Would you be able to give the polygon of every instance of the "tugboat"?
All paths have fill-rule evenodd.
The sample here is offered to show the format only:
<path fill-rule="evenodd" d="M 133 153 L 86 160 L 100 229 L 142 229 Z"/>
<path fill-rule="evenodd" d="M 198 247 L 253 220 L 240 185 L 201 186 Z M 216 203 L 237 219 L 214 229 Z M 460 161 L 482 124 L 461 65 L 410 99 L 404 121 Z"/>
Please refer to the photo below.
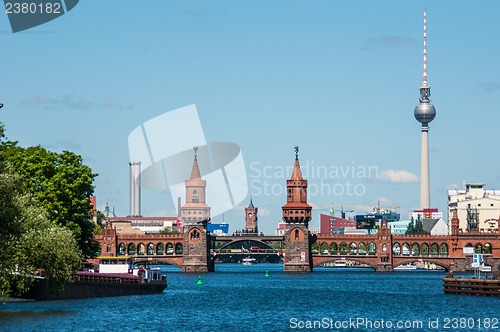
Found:
<path fill-rule="evenodd" d="M 33 287 L 26 293 L 22 295 L 22 298 L 36 300 L 50 300 L 71 299 L 135 295 L 158 294 L 163 292 L 167 286 L 167 282 L 166 277 L 162 275 L 160 269 L 153 269 L 145 267 L 136 268 L 132 268 L 130 257 L 126 256 L 114 257 L 108 257 L 104 256 L 99 258 L 99 272 L 94 272 L 91 268 L 87 271 L 79 271 L 75 273 L 70 281 L 66 283 L 61 291 L 57 291 L 59 285 L 51 285 L 45 277 L 36 277 Z"/>

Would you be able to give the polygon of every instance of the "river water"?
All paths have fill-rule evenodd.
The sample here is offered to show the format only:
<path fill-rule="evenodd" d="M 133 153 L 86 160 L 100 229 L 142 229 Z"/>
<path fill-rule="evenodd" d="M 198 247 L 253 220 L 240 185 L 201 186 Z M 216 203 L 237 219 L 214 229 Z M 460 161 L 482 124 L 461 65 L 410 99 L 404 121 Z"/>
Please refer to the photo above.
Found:
<path fill-rule="evenodd" d="M 324 329 L 350 331 L 387 331 L 391 330 L 412 331 L 500 331 L 500 297 L 487 297 L 443 294 L 442 281 L 445 272 L 431 271 L 399 271 L 392 273 L 376 273 L 369 269 L 339 268 L 316 268 L 314 272 L 302 274 L 284 273 L 282 264 L 264 264 L 246 266 L 235 264 L 217 264 L 215 273 L 200 274 L 204 285 L 196 285 L 198 275 L 185 274 L 173 267 L 163 267 L 167 273 L 168 287 L 163 294 L 153 295 L 74 300 L 0 304 L 0 331 L 276 331 Z M 269 277 L 264 276 L 267 269 Z"/>

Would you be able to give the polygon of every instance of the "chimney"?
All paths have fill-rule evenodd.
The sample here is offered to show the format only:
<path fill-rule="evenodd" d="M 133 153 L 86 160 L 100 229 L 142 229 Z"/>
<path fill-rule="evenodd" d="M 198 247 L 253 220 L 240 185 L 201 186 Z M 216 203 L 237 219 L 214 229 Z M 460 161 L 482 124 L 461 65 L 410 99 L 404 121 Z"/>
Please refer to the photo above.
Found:
<path fill-rule="evenodd" d="M 140 204 L 141 196 L 141 175 L 140 177 L 141 171 L 141 161 L 129 162 L 130 168 L 130 216 L 141 216 L 141 208 Z"/>

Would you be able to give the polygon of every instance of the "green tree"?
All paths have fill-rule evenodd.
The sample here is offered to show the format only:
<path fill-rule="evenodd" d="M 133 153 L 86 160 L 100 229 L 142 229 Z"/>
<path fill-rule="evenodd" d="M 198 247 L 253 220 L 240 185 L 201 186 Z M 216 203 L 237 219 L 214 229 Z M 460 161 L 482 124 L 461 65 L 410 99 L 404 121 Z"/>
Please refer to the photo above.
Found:
<path fill-rule="evenodd" d="M 10 165 L 14 171 L 22 176 L 22 192 L 31 193 L 41 204 L 45 210 L 50 221 L 68 228 L 73 234 L 84 257 L 93 257 L 98 249 L 98 244 L 94 239 L 95 225 L 92 221 L 92 209 L 90 201 L 94 188 L 92 184 L 94 179 L 97 175 L 87 166 L 83 164 L 81 156 L 69 151 L 59 153 L 48 151 L 40 146 L 24 148 L 18 146 L 16 142 L 5 141 L 1 144 L 0 151 L 1 155 L 0 164 Z"/>
<path fill-rule="evenodd" d="M 75 239 L 70 231 L 64 227 L 55 224 L 48 219 L 46 212 L 37 200 L 29 193 L 23 193 L 22 188 L 23 179 L 18 175 L 11 172 L 8 168 L 0 170 L 0 295 L 2 299 L 25 292 L 33 282 L 35 273 L 43 271 L 50 284 L 61 286 L 70 279 L 71 273 L 79 267 L 83 258 L 79 250 Z"/>
<path fill-rule="evenodd" d="M 416 220 L 415 222 L 413 216 L 412 218 L 406 232 L 407 235 L 423 235 L 428 234 L 430 233 L 426 231 L 423 226 L 423 223 L 419 215 Z"/>
<path fill-rule="evenodd" d="M 415 234 L 414 218 L 412 217 L 410 222 L 408 226 L 405 234 L 408 235 Z"/>
<path fill-rule="evenodd" d="M 180 231 L 178 229 L 174 229 L 170 226 L 165 226 L 164 228 L 160 230 L 160 234 L 180 234 Z"/>

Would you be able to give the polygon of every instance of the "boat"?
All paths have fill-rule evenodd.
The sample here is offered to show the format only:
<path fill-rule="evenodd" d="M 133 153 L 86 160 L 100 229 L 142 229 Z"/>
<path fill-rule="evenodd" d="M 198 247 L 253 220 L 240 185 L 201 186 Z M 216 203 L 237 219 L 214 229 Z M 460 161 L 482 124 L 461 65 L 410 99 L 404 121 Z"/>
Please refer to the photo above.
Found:
<path fill-rule="evenodd" d="M 417 266 L 412 264 L 407 264 L 403 265 L 400 265 L 394 268 L 394 270 L 416 270 L 417 268 Z"/>
<path fill-rule="evenodd" d="M 256 259 L 254 258 L 247 257 L 242 260 L 242 264 L 245 265 L 252 265 L 257 263 Z"/>
<path fill-rule="evenodd" d="M 119 257 L 99 257 L 99 273 L 91 269 L 84 271 L 78 271 L 73 274 L 71 280 L 61 288 L 56 284 L 49 283 L 49 280 L 43 277 L 37 276 L 33 285 L 29 291 L 21 296 L 23 299 L 38 300 L 54 300 L 121 296 L 134 295 L 157 294 L 162 293 L 167 286 L 167 282 L 166 278 L 158 268 L 153 269 L 148 267 L 132 268 L 130 258 L 125 256 Z"/>
<path fill-rule="evenodd" d="M 335 261 L 334 263 L 334 267 L 346 267 L 348 266 L 346 262 L 344 261 Z"/>

